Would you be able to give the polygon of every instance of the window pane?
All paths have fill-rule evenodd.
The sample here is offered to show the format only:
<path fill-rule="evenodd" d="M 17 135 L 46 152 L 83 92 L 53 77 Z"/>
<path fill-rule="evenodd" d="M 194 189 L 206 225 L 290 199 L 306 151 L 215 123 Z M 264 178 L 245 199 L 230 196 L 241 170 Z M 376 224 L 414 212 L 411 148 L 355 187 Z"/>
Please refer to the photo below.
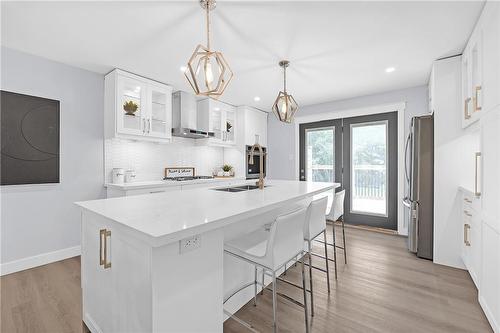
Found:
<path fill-rule="evenodd" d="M 369 123 L 352 125 L 351 130 L 351 165 L 352 169 L 351 176 L 351 210 L 354 212 L 359 212 L 375 214 L 387 216 L 387 123 L 382 123 Z"/>
<path fill-rule="evenodd" d="M 327 182 L 334 182 L 334 127 L 326 128 L 306 130 L 306 179 L 310 181 Z"/>

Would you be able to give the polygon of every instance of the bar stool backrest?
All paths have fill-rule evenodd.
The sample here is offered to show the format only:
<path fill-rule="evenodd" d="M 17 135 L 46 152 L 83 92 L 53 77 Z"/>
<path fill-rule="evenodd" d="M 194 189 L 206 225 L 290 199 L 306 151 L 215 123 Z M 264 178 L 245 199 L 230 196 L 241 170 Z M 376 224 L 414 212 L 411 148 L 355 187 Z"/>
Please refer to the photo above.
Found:
<path fill-rule="evenodd" d="M 329 215 L 333 220 L 333 221 L 337 221 L 344 213 L 344 207 L 345 189 L 336 193 L 335 193 L 333 202 L 332 206 L 332 210 Z"/>
<path fill-rule="evenodd" d="M 312 201 L 307 209 L 306 220 L 304 224 L 304 239 L 311 240 L 315 237 L 320 233 L 324 231 L 326 227 L 326 222 L 325 213 L 328 202 L 328 197 L 325 197 Z"/>
<path fill-rule="evenodd" d="M 270 231 L 270 236 L 267 245 L 266 254 L 271 254 L 272 266 L 277 267 L 283 265 L 295 255 L 299 253 L 303 249 L 304 239 L 303 231 L 307 208 L 303 208 L 292 212 L 278 216 L 272 225 Z"/>

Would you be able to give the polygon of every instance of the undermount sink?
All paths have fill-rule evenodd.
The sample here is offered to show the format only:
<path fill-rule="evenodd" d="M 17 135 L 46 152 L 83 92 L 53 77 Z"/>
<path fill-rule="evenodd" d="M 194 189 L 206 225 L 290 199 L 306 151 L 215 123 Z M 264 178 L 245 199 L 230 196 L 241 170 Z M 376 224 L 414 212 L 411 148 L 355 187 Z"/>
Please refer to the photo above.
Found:
<path fill-rule="evenodd" d="M 246 191 L 245 189 L 241 189 L 228 187 L 226 188 L 213 188 L 212 190 L 218 191 L 231 192 L 239 192 Z"/>
<path fill-rule="evenodd" d="M 243 185 L 239 186 L 231 187 L 218 188 L 214 188 L 212 189 L 218 191 L 231 192 L 241 192 L 250 190 L 254 190 L 260 188 L 256 185 Z M 268 186 L 263 186 L 266 187 Z"/>

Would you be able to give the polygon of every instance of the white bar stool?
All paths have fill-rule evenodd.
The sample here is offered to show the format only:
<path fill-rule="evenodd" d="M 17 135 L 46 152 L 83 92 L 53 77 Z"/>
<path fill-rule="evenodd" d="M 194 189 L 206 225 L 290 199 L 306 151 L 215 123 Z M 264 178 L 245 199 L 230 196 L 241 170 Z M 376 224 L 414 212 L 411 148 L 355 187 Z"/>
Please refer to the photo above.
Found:
<path fill-rule="evenodd" d="M 254 304 L 256 304 L 257 290 L 257 284 L 261 284 L 257 280 L 257 267 L 262 268 L 264 274 L 272 277 L 273 326 L 273 332 L 277 332 L 277 325 L 276 308 L 277 304 L 276 295 L 280 296 L 304 308 L 306 332 L 309 333 L 309 326 L 307 305 L 306 286 L 304 268 L 304 264 L 301 260 L 302 272 L 303 304 L 292 298 L 277 292 L 276 287 L 277 273 L 285 264 L 298 256 L 302 257 L 305 253 L 304 248 L 304 225 L 306 217 L 306 207 L 290 213 L 278 216 L 268 231 L 263 228 L 239 238 L 226 242 L 224 246 L 224 252 L 237 258 L 249 263 L 255 267 L 255 274 L 254 281 L 243 286 L 224 299 L 224 304 L 233 296 L 240 291 L 249 286 L 254 285 Z M 251 325 L 238 318 L 232 314 L 225 311 L 226 314 L 251 330 L 255 331 Z M 266 288 L 263 284 L 261 288 Z"/>
<path fill-rule="evenodd" d="M 306 220 L 304 226 L 304 240 L 307 244 L 308 250 L 308 263 L 306 264 L 309 268 L 309 281 L 310 289 L 306 291 L 310 292 L 311 302 L 311 315 L 314 316 L 314 302 L 313 285 L 312 268 L 319 270 L 327 274 L 327 281 L 328 293 L 330 293 L 330 285 L 329 262 L 334 260 L 329 259 L 328 255 L 326 237 L 326 218 L 325 214 L 327 209 L 328 197 L 322 197 L 322 198 L 312 201 L 307 209 Z M 322 234 L 325 240 L 321 242 L 324 244 L 324 256 L 319 255 L 312 252 L 312 241 L 315 239 Z M 314 266 L 312 263 L 312 255 L 318 256 L 325 259 L 325 263 L 326 269 Z M 298 285 L 289 281 L 280 278 L 279 280 L 299 288 L 303 288 Z"/>
<path fill-rule="evenodd" d="M 333 222 L 332 228 L 333 230 L 333 244 L 329 243 L 327 244 L 334 247 L 334 256 L 336 261 L 336 248 L 343 250 L 344 254 L 344 261 L 347 265 L 346 241 L 345 234 L 344 213 L 344 209 L 345 189 L 335 193 L 332 205 L 331 210 L 327 215 L 327 219 Z M 335 221 L 341 220 L 343 242 L 341 247 L 336 244 Z"/>

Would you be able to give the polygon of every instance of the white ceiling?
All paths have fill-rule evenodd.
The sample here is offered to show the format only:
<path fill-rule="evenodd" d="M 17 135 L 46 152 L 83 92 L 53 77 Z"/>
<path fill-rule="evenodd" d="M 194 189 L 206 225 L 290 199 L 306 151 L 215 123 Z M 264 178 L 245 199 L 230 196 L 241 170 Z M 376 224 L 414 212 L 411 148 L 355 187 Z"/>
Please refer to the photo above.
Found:
<path fill-rule="evenodd" d="M 282 85 L 282 73 L 277 64 L 283 57 L 292 61 L 288 73 L 288 88 L 300 105 L 305 105 L 426 84 L 433 59 L 461 53 L 483 6 L 483 2 L 325 2 L 219 1 L 217 8 L 212 14 L 212 48 L 222 51 L 236 74 L 221 99 L 230 103 L 252 105 L 265 110 L 269 109 Z M 1 45 L 105 74 L 116 67 L 171 84 L 177 89 L 191 91 L 179 68 L 185 64 L 198 43 L 205 43 L 204 15 L 197 0 L 178 2 L 2 2 Z M 384 69 L 391 66 L 397 68 L 393 73 L 387 74 Z M 254 102 L 254 96 L 261 96 L 261 102 Z"/>

